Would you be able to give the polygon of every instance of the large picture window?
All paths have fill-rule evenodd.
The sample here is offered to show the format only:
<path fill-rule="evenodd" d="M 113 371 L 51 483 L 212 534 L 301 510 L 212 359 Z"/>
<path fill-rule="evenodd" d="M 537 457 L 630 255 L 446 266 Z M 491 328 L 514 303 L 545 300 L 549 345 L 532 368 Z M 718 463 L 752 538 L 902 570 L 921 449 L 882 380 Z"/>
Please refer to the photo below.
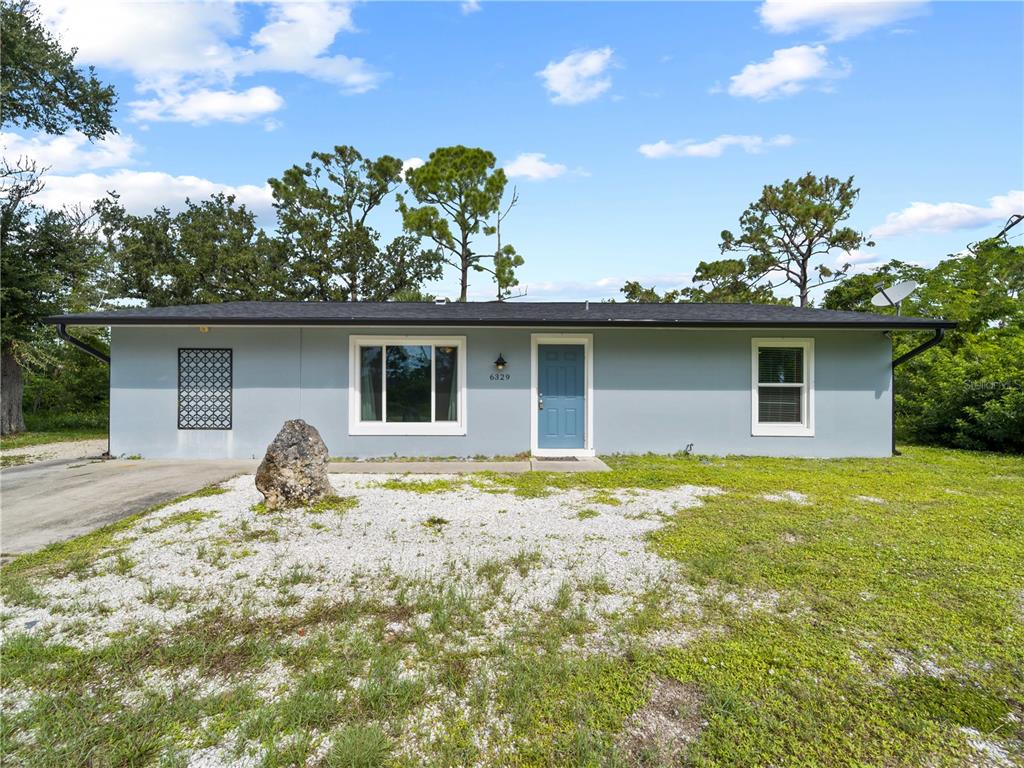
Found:
<path fill-rule="evenodd" d="M 442 435 L 465 434 L 465 338 L 383 337 L 352 337 L 351 345 L 350 434 L 435 434 Z"/>
<path fill-rule="evenodd" d="M 766 436 L 813 436 L 813 339 L 754 339 L 752 346 L 752 434 Z"/>
<path fill-rule="evenodd" d="M 178 430 L 230 430 L 232 426 L 232 350 L 216 348 L 179 348 L 178 353 Z"/>

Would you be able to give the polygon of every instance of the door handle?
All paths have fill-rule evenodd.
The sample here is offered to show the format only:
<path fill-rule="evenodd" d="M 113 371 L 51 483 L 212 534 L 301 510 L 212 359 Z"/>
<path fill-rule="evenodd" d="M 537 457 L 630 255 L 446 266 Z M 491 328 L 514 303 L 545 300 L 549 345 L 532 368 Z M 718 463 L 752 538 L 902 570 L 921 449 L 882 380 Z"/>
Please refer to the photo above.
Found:
<path fill-rule="evenodd" d="M 543 398 L 541 395 L 538 399 L 538 410 L 543 410 L 544 408 L 544 403 Z"/>

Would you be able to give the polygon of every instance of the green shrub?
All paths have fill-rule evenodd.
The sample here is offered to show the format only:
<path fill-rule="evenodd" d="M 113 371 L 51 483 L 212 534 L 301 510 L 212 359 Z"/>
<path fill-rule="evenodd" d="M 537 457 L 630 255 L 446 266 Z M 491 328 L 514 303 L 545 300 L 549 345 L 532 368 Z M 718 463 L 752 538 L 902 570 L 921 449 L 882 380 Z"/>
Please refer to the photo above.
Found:
<path fill-rule="evenodd" d="M 896 391 L 897 421 L 904 436 L 916 442 L 964 448 L 1024 452 L 1024 331 L 1012 327 L 987 329 L 976 334 L 964 335 L 957 346 L 940 346 L 909 362 L 905 370 L 897 369 Z"/>

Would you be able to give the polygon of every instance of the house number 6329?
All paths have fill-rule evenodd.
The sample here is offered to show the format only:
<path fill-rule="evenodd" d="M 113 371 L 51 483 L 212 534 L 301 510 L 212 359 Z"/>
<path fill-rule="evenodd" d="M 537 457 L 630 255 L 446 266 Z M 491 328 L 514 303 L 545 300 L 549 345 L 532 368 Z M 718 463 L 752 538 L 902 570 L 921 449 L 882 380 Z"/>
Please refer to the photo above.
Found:
<path fill-rule="evenodd" d="M 511 379 L 510 374 L 506 373 L 491 373 L 489 377 L 491 381 L 507 381 Z"/>

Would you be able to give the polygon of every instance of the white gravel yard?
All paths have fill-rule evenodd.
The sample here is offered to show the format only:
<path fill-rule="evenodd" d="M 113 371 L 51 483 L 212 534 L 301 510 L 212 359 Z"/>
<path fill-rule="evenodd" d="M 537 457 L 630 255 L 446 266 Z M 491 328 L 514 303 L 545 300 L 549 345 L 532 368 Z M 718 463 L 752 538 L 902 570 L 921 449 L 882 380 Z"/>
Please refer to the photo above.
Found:
<path fill-rule="evenodd" d="M 9 609 L 5 630 L 24 630 L 79 647 L 90 647 L 111 635 L 144 626 L 170 628 L 219 604 L 243 606 L 255 617 L 299 614 L 317 599 L 372 599 L 389 602 L 395 577 L 407 583 L 455 583 L 482 591 L 490 590 L 485 579 L 474 576 L 481 567 L 517 560 L 525 565 L 507 573 L 490 626 L 499 633 L 509 611 L 532 610 L 550 605 L 565 587 L 582 588 L 598 580 L 604 583 L 597 601 L 598 614 L 623 610 L 632 598 L 651 589 L 674 585 L 674 565 L 647 550 L 644 536 L 661 525 L 662 516 L 695 504 L 712 489 L 685 486 L 664 491 L 630 490 L 604 497 L 573 490 L 552 497 L 529 499 L 496 492 L 458 476 L 331 475 L 336 494 L 356 500 L 356 504 L 342 514 L 301 510 L 268 515 L 256 506 L 263 500 L 250 475 L 226 482 L 227 493 L 190 499 L 154 512 L 120 538 L 127 546 L 89 570 L 52 580 L 40 588 L 44 606 Z M 417 484 L 440 485 L 441 491 L 411 492 Z M 388 489 L 389 482 L 405 487 L 401 490 Z"/>
<path fill-rule="evenodd" d="M 470 706 L 468 691 L 443 684 L 449 662 L 483 686 L 497 684 L 504 673 L 487 659 L 528 636 L 531 648 L 549 641 L 583 655 L 616 647 L 619 626 L 656 600 L 674 617 L 699 611 L 697 594 L 678 576 L 677 565 L 650 552 L 645 538 L 678 510 L 694 507 L 716 489 L 684 486 L 664 490 L 564 491 L 540 498 L 520 498 L 474 476 L 331 475 L 336 496 L 325 507 L 267 513 L 251 476 L 236 477 L 212 492 L 167 505 L 114 535 L 101 558 L 76 564 L 34 587 L 32 599 L 4 607 L 3 639 L 69 646 L 90 654 L 139 637 L 156 646 L 196 642 L 197 625 L 224 643 L 243 644 L 252 627 L 290 626 L 272 637 L 292 654 L 307 654 L 306 616 L 327 614 L 329 619 L 312 623 L 319 631 L 332 626 L 343 650 L 352 644 L 413 642 L 391 659 L 390 685 L 415 687 L 419 704 L 402 717 L 389 710 L 387 731 L 401 733 L 399 755 L 414 765 L 427 760 L 449 739 L 446 724 L 454 717 L 482 718 L 474 736 L 477 753 L 492 756 L 512 747 L 511 726 L 489 709 Z M 180 668 L 156 667 L 120 680 L 110 692 L 120 705 L 145 709 L 146 702 L 185 694 L 200 702 L 245 687 L 254 691 L 258 707 L 287 707 L 300 677 L 272 652 L 241 669 L 203 670 L 203 661 Z M 212 738 L 201 726 L 173 750 L 173 758 L 195 766 L 260 764 L 271 752 L 237 727 Z M 312 766 L 339 736 L 326 730 L 302 735 Z M 649 647 L 686 644 L 696 633 L 690 630 L 660 631 L 653 622 Z M 377 661 L 371 659 L 345 683 L 352 696 L 370 689 Z M 25 691 L 6 691 L 4 708 L 23 711 L 32 697 Z M 337 613 L 344 605 L 377 606 L 352 620 Z"/>

